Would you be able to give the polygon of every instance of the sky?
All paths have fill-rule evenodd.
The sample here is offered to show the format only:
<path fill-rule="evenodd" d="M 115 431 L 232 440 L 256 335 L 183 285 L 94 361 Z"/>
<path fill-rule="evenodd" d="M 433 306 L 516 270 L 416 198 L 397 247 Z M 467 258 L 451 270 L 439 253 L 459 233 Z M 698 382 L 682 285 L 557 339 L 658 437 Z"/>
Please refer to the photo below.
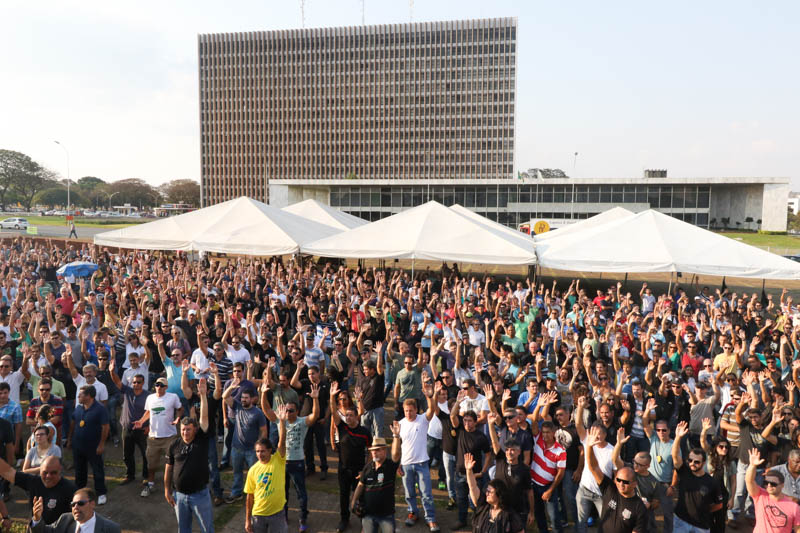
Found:
<path fill-rule="evenodd" d="M 640 177 L 645 168 L 666 168 L 672 177 L 775 176 L 792 178 L 793 190 L 800 190 L 800 70 L 798 66 L 800 3 L 792 0 L 764 2 L 726 0 L 656 2 L 575 0 L 571 2 L 442 0 L 408 2 L 364 0 L 365 24 L 377 24 L 518 16 L 516 169 L 561 168 L 574 178 Z M 199 144 L 197 34 L 302 27 L 300 1 L 185 0 L 122 2 L 87 0 L 3 0 L 0 13 L 0 148 L 21 151 L 66 177 L 68 156 L 70 178 L 92 175 L 108 180 L 139 177 L 155 185 L 174 179 L 200 179 Z M 305 28 L 361 25 L 363 3 L 357 0 L 305 0 Z"/>

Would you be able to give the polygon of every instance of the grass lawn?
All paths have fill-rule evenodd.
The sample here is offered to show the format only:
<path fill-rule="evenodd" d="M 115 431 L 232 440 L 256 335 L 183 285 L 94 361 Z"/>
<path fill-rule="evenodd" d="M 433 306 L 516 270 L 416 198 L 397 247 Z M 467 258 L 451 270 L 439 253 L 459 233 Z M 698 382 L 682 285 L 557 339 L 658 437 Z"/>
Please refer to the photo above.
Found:
<path fill-rule="evenodd" d="M 754 246 L 793 250 L 800 250 L 800 237 L 796 237 L 791 235 L 773 235 L 745 232 L 719 232 L 720 234 Z"/>
<path fill-rule="evenodd" d="M 111 229 L 115 229 L 127 227 L 145 222 L 152 221 L 147 219 L 140 221 L 132 221 L 120 222 L 116 219 L 90 218 L 76 217 L 76 227 L 97 227 Z M 62 216 L 25 216 L 29 224 L 39 226 L 67 226 L 66 217 Z"/>

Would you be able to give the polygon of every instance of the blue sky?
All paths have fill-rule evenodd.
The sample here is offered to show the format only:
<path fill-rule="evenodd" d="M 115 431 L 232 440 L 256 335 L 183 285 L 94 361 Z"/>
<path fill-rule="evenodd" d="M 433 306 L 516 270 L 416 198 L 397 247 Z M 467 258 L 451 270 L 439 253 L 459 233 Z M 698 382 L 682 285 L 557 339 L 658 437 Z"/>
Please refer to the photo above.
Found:
<path fill-rule="evenodd" d="M 637 177 L 644 168 L 668 168 L 671 176 L 783 176 L 793 178 L 794 189 L 800 190 L 800 71 L 798 67 L 800 2 L 678 1 L 663 3 L 624 1 L 523 2 L 519 1 L 414 1 L 413 21 L 518 16 L 517 143 L 515 169 L 559 167 L 576 177 Z M 52 140 L 58 139 L 69 149 L 72 178 L 90 174 L 106 179 L 140 177 L 155 185 L 175 178 L 199 178 L 199 146 L 197 72 L 197 33 L 295 28 L 301 25 L 299 1 L 149 1 L 129 2 L 4 0 L 0 12 L 0 103 L 0 148 L 19 150 L 66 175 L 65 154 Z M 306 28 L 361 24 L 361 1 L 305 0 Z M 365 0 L 366 24 L 408 22 L 409 2 Z M 573 152 L 580 152 L 573 171 Z"/>

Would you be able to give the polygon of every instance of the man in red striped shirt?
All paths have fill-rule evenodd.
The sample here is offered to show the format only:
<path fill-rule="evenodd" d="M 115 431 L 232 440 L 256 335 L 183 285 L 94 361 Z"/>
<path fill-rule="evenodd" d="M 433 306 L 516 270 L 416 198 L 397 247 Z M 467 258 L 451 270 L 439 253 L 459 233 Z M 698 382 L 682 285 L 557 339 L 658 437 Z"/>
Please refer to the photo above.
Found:
<path fill-rule="evenodd" d="M 555 394 L 542 394 L 531 416 L 531 429 L 534 436 L 534 443 L 531 464 L 532 485 L 534 493 L 534 512 L 539 532 L 543 533 L 548 532 L 548 516 L 556 533 L 563 533 L 563 527 L 558 510 L 560 493 L 558 488 L 564 476 L 566 465 L 566 449 L 555 440 L 555 425 L 549 420 L 539 423 L 540 413 L 556 400 Z"/>

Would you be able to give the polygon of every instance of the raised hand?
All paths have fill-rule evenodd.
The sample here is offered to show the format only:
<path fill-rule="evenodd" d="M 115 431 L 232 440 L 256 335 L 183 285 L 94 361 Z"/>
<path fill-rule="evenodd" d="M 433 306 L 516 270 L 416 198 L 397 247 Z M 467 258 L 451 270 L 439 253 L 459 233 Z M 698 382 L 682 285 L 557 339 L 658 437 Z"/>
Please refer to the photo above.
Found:
<path fill-rule="evenodd" d="M 589 447 L 596 446 L 601 440 L 599 436 L 600 432 L 599 428 L 592 427 L 584 440 L 584 444 L 587 448 Z"/>
<path fill-rule="evenodd" d="M 37 522 L 41 521 L 43 513 L 44 505 L 42 496 L 38 496 L 33 498 L 32 516 L 33 521 Z"/>
<path fill-rule="evenodd" d="M 288 418 L 288 407 L 286 404 L 282 404 L 278 406 L 278 409 L 276 413 L 278 420 L 283 421 L 285 422 Z"/>
<path fill-rule="evenodd" d="M 320 389 L 320 385 L 311 384 L 311 390 L 309 393 L 309 397 L 313 398 L 311 399 L 319 398 Z"/>
<path fill-rule="evenodd" d="M 508 401 L 511 399 L 512 395 L 512 393 L 510 389 L 504 389 L 502 397 L 503 402 L 504 401 Z"/>
<path fill-rule="evenodd" d="M 330 394 L 331 398 L 335 398 L 339 391 L 339 386 L 338 382 L 333 382 L 331 385 L 330 390 Z"/>
<path fill-rule="evenodd" d="M 647 402 L 646 409 L 651 411 L 655 409 L 656 409 L 657 403 L 655 399 L 656 398 L 650 397 Z"/>
<path fill-rule="evenodd" d="M 202 378 L 198 380 L 197 388 L 198 392 L 201 396 L 203 396 L 207 395 L 208 389 L 208 384 L 206 378 Z"/>
<path fill-rule="evenodd" d="M 687 422 L 680 422 L 677 426 L 675 430 L 675 440 L 681 439 L 688 434 L 689 430 Z"/>
<path fill-rule="evenodd" d="M 467 453 L 465 454 L 464 455 L 464 466 L 466 471 L 470 471 L 473 470 L 476 464 L 476 461 L 471 453 Z"/>
<path fill-rule="evenodd" d="M 709 418 L 704 418 L 702 421 L 702 429 L 703 431 L 707 431 L 711 429 L 712 425 L 711 419 Z"/>
<path fill-rule="evenodd" d="M 619 427 L 617 433 L 617 441 L 618 443 L 625 444 L 631 437 L 630 435 L 626 436 L 625 435 L 625 431 L 624 427 Z"/>
<path fill-rule="evenodd" d="M 764 463 L 765 461 L 761 456 L 758 448 L 754 447 L 748 451 L 749 457 L 749 464 L 757 467 Z"/>
<path fill-rule="evenodd" d="M 494 398 L 494 394 L 493 387 L 491 384 L 487 384 L 483 386 L 483 388 L 484 394 L 487 399 L 490 400 Z"/>
<path fill-rule="evenodd" d="M 393 422 L 390 428 L 392 433 L 393 438 L 399 438 L 401 429 L 399 421 L 393 421 Z"/>

